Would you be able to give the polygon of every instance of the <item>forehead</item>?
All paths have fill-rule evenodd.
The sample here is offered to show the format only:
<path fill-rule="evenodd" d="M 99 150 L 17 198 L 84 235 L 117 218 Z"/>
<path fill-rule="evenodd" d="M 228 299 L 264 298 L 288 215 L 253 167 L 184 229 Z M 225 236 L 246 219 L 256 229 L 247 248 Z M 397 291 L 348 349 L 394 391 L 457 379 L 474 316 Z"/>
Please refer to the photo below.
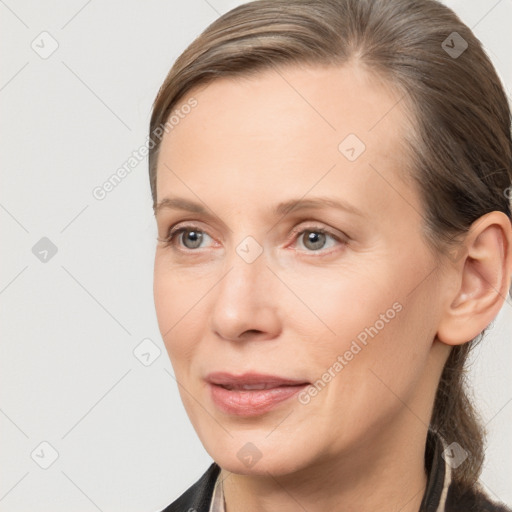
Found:
<path fill-rule="evenodd" d="M 198 105 L 187 114 L 165 135 L 161 144 L 157 175 L 157 186 L 159 199 L 166 189 L 184 188 L 178 177 L 183 177 L 195 186 L 209 190 L 216 185 L 220 194 L 224 187 L 231 189 L 237 184 L 242 197 L 244 190 L 264 192 L 270 183 L 302 195 L 306 185 L 312 186 L 321 180 L 324 192 L 332 185 L 340 186 L 358 183 L 360 187 L 376 172 L 396 174 L 405 164 L 402 143 L 408 124 L 403 98 L 382 80 L 357 65 L 352 64 L 343 66 L 292 66 L 264 71 L 249 77 L 221 78 L 191 90 L 179 104 L 184 105 L 192 96 Z M 326 179 L 321 178 L 334 166 L 337 170 Z"/>

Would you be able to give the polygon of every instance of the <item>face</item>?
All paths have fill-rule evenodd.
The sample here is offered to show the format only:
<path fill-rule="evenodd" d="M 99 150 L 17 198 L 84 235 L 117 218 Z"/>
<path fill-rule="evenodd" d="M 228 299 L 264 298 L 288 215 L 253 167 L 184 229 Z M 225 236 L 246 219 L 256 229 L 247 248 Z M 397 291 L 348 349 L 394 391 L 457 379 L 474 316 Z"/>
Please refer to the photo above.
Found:
<path fill-rule="evenodd" d="M 241 474 L 285 474 L 326 461 L 371 451 L 394 435 L 426 428 L 441 364 L 436 349 L 437 295 L 442 284 L 421 233 L 422 210 L 417 192 L 398 177 L 408 166 L 401 140 L 409 129 L 399 96 L 357 66 L 338 67 L 291 67 L 241 79 L 219 79 L 190 93 L 182 103 L 194 97 L 198 105 L 163 137 L 157 169 L 157 221 L 158 237 L 154 273 L 154 296 L 158 321 L 186 411 L 204 447 L 222 468 Z M 310 385 L 282 386 L 275 382 L 268 391 L 227 390 L 207 381 L 215 371 L 238 377 L 253 373 L 276 376 Z"/>

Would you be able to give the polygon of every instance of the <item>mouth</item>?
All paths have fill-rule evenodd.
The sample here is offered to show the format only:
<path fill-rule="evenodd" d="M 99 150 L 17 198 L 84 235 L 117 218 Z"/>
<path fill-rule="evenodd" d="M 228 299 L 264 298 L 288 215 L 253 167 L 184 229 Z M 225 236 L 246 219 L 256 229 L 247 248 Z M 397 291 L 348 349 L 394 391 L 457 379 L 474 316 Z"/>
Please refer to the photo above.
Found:
<path fill-rule="evenodd" d="M 223 412 L 227 414 L 241 416 L 253 416 L 260 415 L 271 410 L 279 404 L 287 400 L 311 383 L 304 380 L 284 378 L 277 376 L 249 373 L 237 376 L 223 372 L 210 373 L 206 379 L 210 386 L 210 396 L 215 405 Z"/>
<path fill-rule="evenodd" d="M 279 387 L 287 387 L 296 386 L 302 384 L 287 384 L 277 385 L 273 383 L 263 383 L 259 384 L 238 384 L 232 385 L 226 384 L 228 385 L 217 384 L 225 389 L 230 390 L 241 391 L 260 390 L 271 389 Z"/>

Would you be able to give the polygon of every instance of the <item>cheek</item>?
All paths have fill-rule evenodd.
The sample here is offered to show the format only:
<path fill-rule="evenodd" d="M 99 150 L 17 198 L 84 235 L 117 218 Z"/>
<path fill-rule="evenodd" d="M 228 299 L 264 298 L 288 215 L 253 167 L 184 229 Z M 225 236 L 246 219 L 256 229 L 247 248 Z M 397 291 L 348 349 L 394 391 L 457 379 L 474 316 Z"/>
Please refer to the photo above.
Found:
<path fill-rule="evenodd" d="M 365 342 L 376 332 L 383 333 L 399 314 L 400 305 L 392 306 L 396 301 L 396 296 L 381 291 L 390 288 L 382 285 L 367 272 L 365 276 L 360 274 L 340 272 L 341 276 L 334 271 L 327 275 L 318 275 L 315 279 L 307 278 L 297 282 L 293 288 L 299 297 L 305 297 L 304 302 L 310 310 L 306 315 L 303 308 L 289 315 L 297 318 L 298 326 L 310 331 L 316 326 L 320 336 L 326 340 L 325 345 L 330 346 L 332 354 L 342 353 L 350 348 L 351 341 L 357 340 L 364 346 Z M 384 314 L 384 321 L 380 318 Z"/>
<path fill-rule="evenodd" d="M 182 364 L 190 359 L 195 337 L 191 329 L 198 323 L 189 321 L 191 318 L 200 319 L 200 310 L 201 305 L 198 301 L 201 294 L 197 283 L 188 281 L 185 283 L 176 269 L 170 270 L 166 267 L 165 257 L 155 257 L 153 291 L 155 308 L 159 330 L 174 368 L 177 363 Z"/>
<path fill-rule="evenodd" d="M 310 333 L 313 322 L 319 326 L 319 334 L 310 348 L 310 361 L 314 363 L 315 378 L 331 382 L 335 400 L 345 400 L 346 393 L 362 397 L 362 393 L 376 394 L 381 393 L 383 384 L 379 382 L 379 376 L 391 388 L 395 387 L 404 391 L 414 382 L 426 362 L 429 346 L 429 335 L 427 323 L 422 318 L 424 307 L 415 299 L 407 296 L 406 276 L 396 280 L 398 285 L 390 285 L 391 275 L 384 272 L 374 278 L 353 275 L 337 280 L 323 280 L 322 286 L 309 293 L 307 304 L 321 322 L 312 320 L 311 314 L 299 327 Z"/>
<path fill-rule="evenodd" d="M 428 362 L 432 333 L 431 327 L 424 319 L 424 309 L 421 300 L 413 299 L 408 300 L 396 289 L 396 294 L 383 300 L 378 298 L 367 303 L 364 311 L 358 306 L 352 306 L 353 319 L 348 321 L 347 334 L 340 342 L 338 354 L 342 356 L 342 368 L 339 372 L 330 397 L 338 406 L 349 409 L 353 418 L 361 418 L 370 415 L 376 424 L 401 408 L 403 403 L 409 403 L 416 393 Z"/>
<path fill-rule="evenodd" d="M 153 293 L 156 312 L 161 331 L 166 332 L 188 314 L 194 314 L 196 307 L 199 303 L 201 298 L 207 291 L 207 284 L 204 279 L 200 279 L 194 275 L 172 262 L 166 252 L 166 249 L 157 249 L 154 266 Z"/>
<path fill-rule="evenodd" d="M 160 331 L 165 343 L 167 338 L 166 334 L 170 330 L 177 320 L 176 313 L 177 297 L 174 279 L 172 273 L 166 270 L 161 258 L 155 257 L 153 288 L 153 294 L 156 314 Z"/>

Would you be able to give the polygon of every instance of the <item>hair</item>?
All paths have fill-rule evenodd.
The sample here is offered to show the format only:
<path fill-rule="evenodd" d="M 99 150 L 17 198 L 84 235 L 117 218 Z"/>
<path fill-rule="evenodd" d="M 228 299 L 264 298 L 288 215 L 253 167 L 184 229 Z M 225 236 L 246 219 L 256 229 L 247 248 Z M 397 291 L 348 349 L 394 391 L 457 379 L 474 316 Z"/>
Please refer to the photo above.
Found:
<path fill-rule="evenodd" d="M 489 212 L 502 211 L 511 219 L 512 165 L 511 112 L 503 86 L 481 44 L 469 28 L 447 7 L 435 0 L 260 0 L 241 5 L 224 14 L 204 30 L 177 59 L 161 87 L 155 100 L 150 125 L 150 138 L 166 123 L 178 102 L 195 87 L 222 77 L 250 76 L 264 70 L 286 66 L 343 65 L 353 61 L 382 79 L 401 95 L 413 116 L 415 129 L 405 140 L 410 162 L 408 173 L 419 190 L 423 208 L 423 232 L 429 251 L 441 259 L 451 253 L 476 219 Z M 471 348 L 482 339 L 487 327 L 478 336 L 462 345 L 453 347 L 444 367 L 436 393 L 429 427 L 449 443 L 456 441 L 471 454 L 465 462 L 453 470 L 453 481 L 463 488 L 476 488 L 483 464 L 485 431 L 468 392 L 465 364 Z M 157 201 L 156 174 L 160 135 L 149 152 L 149 176 L 154 207 Z M 455 40 L 463 53 L 448 52 Z"/>

